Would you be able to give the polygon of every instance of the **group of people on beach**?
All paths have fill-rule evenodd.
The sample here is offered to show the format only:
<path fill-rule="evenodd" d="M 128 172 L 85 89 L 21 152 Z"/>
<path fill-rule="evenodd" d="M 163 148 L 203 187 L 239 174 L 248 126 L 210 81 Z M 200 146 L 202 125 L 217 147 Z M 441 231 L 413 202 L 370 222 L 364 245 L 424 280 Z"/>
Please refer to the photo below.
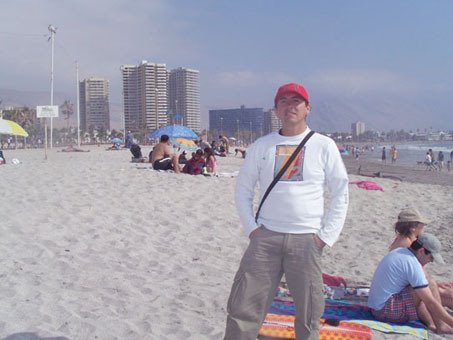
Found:
<path fill-rule="evenodd" d="M 424 163 L 426 167 L 426 170 L 433 171 L 441 171 L 444 167 L 445 157 L 442 151 L 439 151 L 437 157 L 437 161 L 432 149 L 429 149 L 426 154 Z M 450 155 L 450 159 L 447 163 L 447 171 L 451 171 L 451 165 L 453 161 L 453 151 L 451 151 Z"/>
<path fill-rule="evenodd" d="M 149 154 L 149 160 L 155 170 L 171 170 L 177 173 L 183 172 L 187 174 L 196 175 L 202 174 L 207 175 L 216 173 L 218 167 L 216 158 L 211 147 L 207 146 L 203 149 L 198 149 L 192 153 L 192 156 L 188 161 L 185 156 L 187 154 L 184 152 L 179 155 L 176 154 L 172 146 L 168 135 L 162 135 L 159 142 Z"/>
<path fill-rule="evenodd" d="M 235 276 L 228 301 L 225 340 L 251 340 L 256 338 L 283 275 L 296 305 L 295 325 L 296 340 L 314 340 L 319 338 L 321 316 L 324 310 L 323 281 L 321 259 L 325 245 L 331 247 L 337 241 L 344 225 L 349 202 L 348 175 L 335 142 L 331 139 L 311 130 L 305 121 L 311 109 L 308 91 L 301 85 L 293 82 L 279 87 L 274 99 L 275 111 L 282 124 L 281 129 L 257 140 L 248 150 L 236 182 L 235 197 L 236 207 L 245 232 L 250 240 Z M 453 317 L 443 307 L 453 308 L 453 283 L 437 283 L 426 272 L 426 265 L 433 261 L 442 263 L 440 241 L 433 235 L 422 232 L 427 221 L 416 209 L 405 209 L 399 214 L 396 226 L 397 236 L 391 246 L 391 250 L 378 265 L 371 284 L 369 305 L 375 318 L 382 321 L 404 322 L 419 318 L 430 329 L 439 333 L 453 333 Z M 253 209 L 256 185 L 260 186 L 260 201 L 256 214 Z M 324 210 L 324 195 L 327 188 L 330 197 L 328 208 Z"/>

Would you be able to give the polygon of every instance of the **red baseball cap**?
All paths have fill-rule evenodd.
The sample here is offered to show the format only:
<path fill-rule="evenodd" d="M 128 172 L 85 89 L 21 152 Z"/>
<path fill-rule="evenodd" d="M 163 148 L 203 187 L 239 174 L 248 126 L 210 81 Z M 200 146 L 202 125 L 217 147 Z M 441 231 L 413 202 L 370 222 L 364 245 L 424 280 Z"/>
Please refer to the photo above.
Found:
<path fill-rule="evenodd" d="M 301 85 L 294 83 L 287 83 L 289 84 L 282 85 L 278 90 L 274 100 L 274 105 L 277 106 L 277 102 L 285 95 L 289 93 L 294 93 L 302 97 L 308 104 L 309 100 L 309 96 L 308 93 L 305 88 Z"/>

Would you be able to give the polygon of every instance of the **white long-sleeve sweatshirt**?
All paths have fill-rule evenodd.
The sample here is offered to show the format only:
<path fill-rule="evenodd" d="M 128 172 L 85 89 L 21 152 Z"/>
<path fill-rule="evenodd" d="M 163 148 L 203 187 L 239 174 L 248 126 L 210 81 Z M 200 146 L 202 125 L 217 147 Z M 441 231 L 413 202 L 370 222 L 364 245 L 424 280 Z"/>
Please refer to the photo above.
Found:
<path fill-rule="evenodd" d="M 300 234 L 307 233 L 316 233 L 329 246 L 333 245 L 340 235 L 346 216 L 348 205 L 348 176 L 336 144 L 328 137 L 315 133 L 307 142 L 299 155 L 269 194 L 261 209 L 257 224 L 255 220 L 253 205 L 256 184 L 259 183 L 261 200 L 266 190 L 281 167 L 304 137 L 311 131 L 308 127 L 305 132 L 296 136 L 283 136 L 275 132 L 258 139 L 249 149 L 237 179 L 235 195 L 235 200 L 240 219 L 247 235 L 262 224 L 267 228 L 276 232 Z M 330 203 L 327 213 L 324 212 L 324 193 L 327 186 L 330 198 Z"/>

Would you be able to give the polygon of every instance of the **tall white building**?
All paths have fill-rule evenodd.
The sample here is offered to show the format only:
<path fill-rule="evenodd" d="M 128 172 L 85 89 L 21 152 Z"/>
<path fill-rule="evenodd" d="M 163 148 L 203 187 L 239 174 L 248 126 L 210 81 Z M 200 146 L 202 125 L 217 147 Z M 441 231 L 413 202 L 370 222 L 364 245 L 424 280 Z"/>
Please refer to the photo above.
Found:
<path fill-rule="evenodd" d="M 181 123 L 197 132 L 201 132 L 201 119 L 200 104 L 199 81 L 199 71 L 197 70 L 189 69 L 180 67 L 170 71 L 169 78 L 169 111 L 171 120 L 177 123 Z"/>
<path fill-rule="evenodd" d="M 92 77 L 79 82 L 80 121 L 81 129 L 85 131 L 92 129 L 104 128 L 106 130 L 110 129 L 109 93 L 109 81 L 101 78 Z"/>
<path fill-rule="evenodd" d="M 263 127 L 263 134 L 265 135 L 278 130 L 282 128 L 282 124 L 280 120 L 276 115 L 275 108 L 269 110 L 264 112 Z"/>
<path fill-rule="evenodd" d="M 167 125 L 167 119 L 168 85 L 166 64 L 150 63 L 146 61 L 142 61 L 139 65 L 123 65 L 121 69 L 123 81 L 123 98 L 124 120 L 126 130 L 137 132 L 141 130 L 152 131 L 161 127 Z"/>
<path fill-rule="evenodd" d="M 354 139 L 356 139 L 365 132 L 365 123 L 363 122 L 358 121 L 352 124 L 351 125 L 352 135 Z"/>

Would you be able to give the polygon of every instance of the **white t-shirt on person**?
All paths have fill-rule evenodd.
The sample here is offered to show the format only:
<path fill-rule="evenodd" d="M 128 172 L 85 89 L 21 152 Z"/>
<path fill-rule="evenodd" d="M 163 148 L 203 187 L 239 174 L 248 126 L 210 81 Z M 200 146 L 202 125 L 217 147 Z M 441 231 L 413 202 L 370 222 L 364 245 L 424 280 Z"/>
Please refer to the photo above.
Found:
<path fill-rule="evenodd" d="M 295 160 L 272 190 L 263 205 L 259 215 L 258 225 L 255 221 L 253 206 L 256 183 L 260 185 L 260 200 L 279 170 L 305 136 L 311 131 L 308 127 L 304 133 L 294 136 L 282 136 L 277 131 L 259 139 L 247 150 L 247 154 L 237 179 L 235 198 L 238 213 L 247 235 L 261 224 L 272 231 L 297 234 L 310 233 L 316 233 L 327 245 L 332 246 L 338 238 L 343 227 L 346 216 L 348 204 L 348 177 L 338 148 L 333 140 L 323 135 L 316 133 L 310 138 Z M 326 215 L 324 211 L 324 197 L 326 185 L 330 196 L 330 204 Z"/>

